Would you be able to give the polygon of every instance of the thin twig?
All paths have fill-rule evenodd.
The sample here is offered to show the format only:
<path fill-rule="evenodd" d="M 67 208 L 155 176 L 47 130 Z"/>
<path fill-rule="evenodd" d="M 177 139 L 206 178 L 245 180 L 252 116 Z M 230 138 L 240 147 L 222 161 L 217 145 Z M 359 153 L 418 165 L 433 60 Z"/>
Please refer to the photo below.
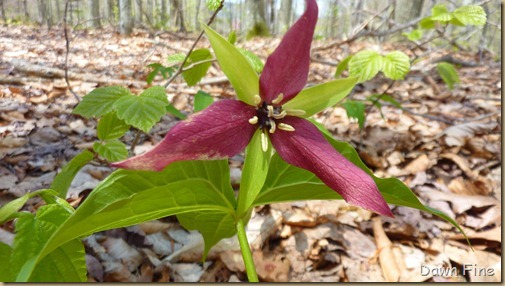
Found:
<path fill-rule="evenodd" d="M 67 29 L 67 15 L 69 0 L 67 0 L 65 4 L 64 19 L 63 18 L 64 24 L 64 33 L 66 44 L 65 66 L 64 70 L 65 74 L 65 80 L 69 90 L 73 95 L 78 102 L 80 102 L 80 98 L 79 97 L 73 90 L 70 84 L 68 77 L 68 59 L 70 47 L 69 46 L 69 41 Z"/>
<path fill-rule="evenodd" d="M 204 30 L 202 30 L 196 39 L 188 52 L 185 57 L 178 69 L 169 80 L 165 83 L 164 87 L 167 88 L 175 79 L 178 76 L 183 72 L 183 68 L 185 64 L 189 58 L 190 55 L 203 35 L 204 34 Z M 219 7 L 216 9 L 207 23 L 207 27 L 208 26 L 213 22 L 219 11 L 223 8 L 224 4 L 224 0 L 222 0 Z"/>

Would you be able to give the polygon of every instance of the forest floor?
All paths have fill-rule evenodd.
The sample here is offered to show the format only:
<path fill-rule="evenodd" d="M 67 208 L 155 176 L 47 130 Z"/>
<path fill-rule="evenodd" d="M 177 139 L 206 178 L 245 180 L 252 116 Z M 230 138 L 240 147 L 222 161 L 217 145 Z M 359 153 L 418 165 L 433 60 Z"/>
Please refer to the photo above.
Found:
<path fill-rule="evenodd" d="M 445 212 L 462 226 L 473 246 L 473 252 L 461 233 L 448 223 L 432 215 L 411 208 L 391 206 L 396 218 L 380 218 L 370 212 L 348 205 L 342 201 L 312 201 L 275 204 L 256 209 L 249 226 L 249 232 L 259 275 L 262 281 L 429 281 L 433 282 L 464 281 L 501 281 L 501 67 L 486 53 L 481 61 L 476 53 L 460 51 L 452 54 L 453 58 L 471 64 L 457 69 L 462 82 L 452 90 L 448 89 L 436 71 L 436 59 L 451 53 L 446 50 L 435 50 L 413 66 L 412 73 L 389 89 L 389 94 L 402 104 L 403 110 L 389 105 L 371 109 L 362 132 L 354 120 L 349 120 L 344 109 L 338 105 L 315 116 L 337 139 L 349 142 L 357 148 L 365 163 L 379 176 L 399 178 L 415 192 L 423 203 Z M 54 177 L 69 160 L 82 149 L 90 148 L 96 138 L 96 122 L 70 114 L 77 101 L 68 89 L 62 74 L 65 64 L 65 40 L 62 29 L 48 30 L 20 26 L 0 28 L 0 206 L 28 192 L 48 187 Z M 198 233 L 184 231 L 173 217 L 95 234 L 85 239 L 89 281 L 247 281 L 235 238 L 225 240 L 214 247 L 205 263 L 201 263 L 202 239 Z M 137 93 L 146 87 L 147 64 L 158 62 L 163 63 L 168 55 L 188 51 L 194 36 L 185 38 L 169 33 L 152 33 L 137 31 L 132 37 L 122 37 L 110 30 L 82 30 L 70 32 L 69 74 L 72 88 L 81 97 L 100 85 L 122 85 Z M 167 88 L 167 94 L 177 108 L 188 114 L 192 109 L 192 97 L 200 88 L 216 98 L 233 98 L 233 90 L 215 62 L 206 77 L 196 87 L 189 87 L 180 79 Z M 349 46 L 329 47 L 331 40 L 318 40 L 313 43 L 313 59 L 308 85 L 332 80 L 336 64 L 349 54 L 364 48 L 378 48 L 373 42 L 359 41 Z M 68 201 L 76 207 L 94 187 L 113 170 L 108 165 L 87 165 L 77 174 L 68 194 Z M 176 118 L 166 114 L 148 135 L 143 135 L 135 153 L 143 152 L 161 139 Z M 374 80 L 357 86 L 351 96 L 358 100 L 385 91 L 390 81 L 378 75 Z M 238 44 L 265 59 L 278 43 L 280 39 L 255 39 Z M 13 243 L 13 225 L 11 221 L 0 228 L 0 241 Z M 242 156 L 235 156 L 230 162 L 234 185 L 239 179 Z M 488 275 L 472 271 L 460 272 L 465 263 L 485 270 Z M 384 44 L 382 50 L 400 49 L 410 54 L 406 45 Z M 23 209 L 34 212 L 41 202 L 32 198 Z M 441 269 L 455 267 L 459 270 L 448 276 L 440 275 Z M 130 145 L 135 134 L 127 134 L 124 139 Z M 163 78 L 157 78 L 153 84 L 164 84 Z M 204 38 L 198 46 L 210 46 Z"/>

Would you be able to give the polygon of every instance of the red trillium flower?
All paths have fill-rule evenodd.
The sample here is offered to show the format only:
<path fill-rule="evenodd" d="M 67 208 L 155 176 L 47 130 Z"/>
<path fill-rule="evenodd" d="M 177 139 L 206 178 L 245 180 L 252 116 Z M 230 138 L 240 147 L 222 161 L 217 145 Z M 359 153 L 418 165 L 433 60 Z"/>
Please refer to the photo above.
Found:
<path fill-rule="evenodd" d="M 259 79 L 259 95 L 255 95 L 249 104 L 238 100 L 223 100 L 216 102 L 204 110 L 175 125 L 160 143 L 147 153 L 111 165 L 128 169 L 160 171 L 172 162 L 186 160 L 208 160 L 228 158 L 239 153 L 247 146 L 257 129 L 261 129 L 261 140 L 263 151 L 267 150 L 270 141 L 280 157 L 288 163 L 312 172 L 328 186 L 341 195 L 347 202 L 387 216 L 392 216 L 391 211 L 379 192 L 375 183 L 369 175 L 349 161 L 332 147 L 324 138 L 320 131 L 310 121 L 300 117 L 305 114 L 304 110 L 283 108 L 284 105 L 298 95 L 307 82 L 310 59 L 310 49 L 318 14 L 318 8 L 315 0 L 307 0 L 307 6 L 303 15 L 288 31 L 275 51 L 269 56 Z"/>

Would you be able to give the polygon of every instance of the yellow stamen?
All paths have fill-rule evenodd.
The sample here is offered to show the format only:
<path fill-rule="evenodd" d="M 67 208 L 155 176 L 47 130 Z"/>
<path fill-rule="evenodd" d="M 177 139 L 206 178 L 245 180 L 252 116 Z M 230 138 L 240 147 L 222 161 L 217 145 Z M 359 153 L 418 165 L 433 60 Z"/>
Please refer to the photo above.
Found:
<path fill-rule="evenodd" d="M 273 111 L 273 106 L 269 105 L 267 106 L 268 112 L 268 117 L 272 117 L 273 115 L 274 109 Z"/>
<path fill-rule="evenodd" d="M 258 95 L 254 95 L 254 101 L 255 105 L 259 105 L 261 102 L 261 97 Z"/>
<path fill-rule="evenodd" d="M 290 125 L 283 123 L 279 123 L 278 126 L 279 129 L 286 131 L 291 132 L 295 131 L 295 128 Z"/>
<path fill-rule="evenodd" d="M 251 118 L 250 118 L 248 122 L 251 124 L 253 124 L 253 125 L 257 123 L 258 122 L 258 118 L 259 117 L 255 116 Z"/>
<path fill-rule="evenodd" d="M 287 109 L 286 111 L 287 115 L 294 116 L 302 116 L 306 114 L 306 111 L 299 109 Z"/>
<path fill-rule="evenodd" d="M 281 113 L 277 114 L 273 114 L 272 117 L 276 119 L 280 119 L 284 118 L 287 114 L 285 110 L 282 110 Z"/>
<path fill-rule="evenodd" d="M 263 152 L 266 152 L 268 148 L 268 140 L 264 132 L 262 132 L 261 135 L 261 143 Z"/>
<path fill-rule="evenodd" d="M 271 126 L 269 130 L 269 133 L 273 134 L 275 132 L 276 128 L 276 124 L 274 120 L 270 119 L 269 122 L 270 120 L 270 124 Z"/>
<path fill-rule="evenodd" d="M 276 97 L 273 101 L 272 99 L 272 104 L 279 104 L 283 99 L 283 95 L 284 97 L 283 93 L 280 93 L 277 98 Z"/>

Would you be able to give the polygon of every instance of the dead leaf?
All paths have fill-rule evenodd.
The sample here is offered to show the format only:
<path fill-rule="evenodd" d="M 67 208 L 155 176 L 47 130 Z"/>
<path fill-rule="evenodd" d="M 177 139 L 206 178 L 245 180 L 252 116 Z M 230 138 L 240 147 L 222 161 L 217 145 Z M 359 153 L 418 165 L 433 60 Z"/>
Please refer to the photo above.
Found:
<path fill-rule="evenodd" d="M 377 245 L 379 255 L 379 259 L 383 274 L 387 282 L 399 282 L 401 271 L 396 258 L 393 250 L 393 246 L 391 242 L 385 233 L 382 227 L 382 223 L 379 216 L 373 219 L 373 225 L 374 235 Z"/>
<path fill-rule="evenodd" d="M 445 135 L 445 143 L 449 146 L 464 146 L 468 139 L 473 138 L 475 134 L 482 133 L 488 133 L 497 127 L 497 124 L 494 122 L 483 123 L 475 122 L 468 122 L 470 123 L 465 123 L 452 126 L 446 129 L 441 135 Z"/>

